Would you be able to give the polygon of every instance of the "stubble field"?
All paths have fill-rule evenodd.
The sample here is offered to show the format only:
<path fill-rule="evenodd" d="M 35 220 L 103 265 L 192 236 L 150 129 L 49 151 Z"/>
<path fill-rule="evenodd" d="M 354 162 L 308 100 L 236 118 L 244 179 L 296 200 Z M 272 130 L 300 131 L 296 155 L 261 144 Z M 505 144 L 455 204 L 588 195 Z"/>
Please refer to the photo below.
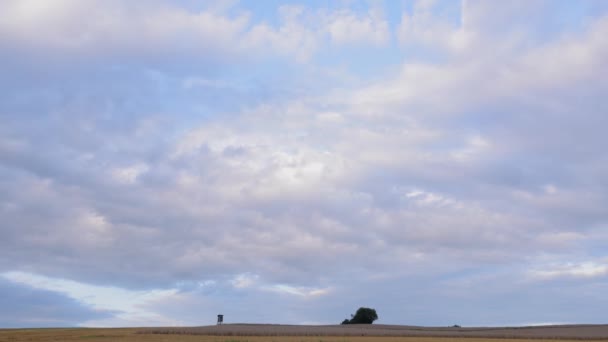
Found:
<path fill-rule="evenodd" d="M 362 326 L 307 326 L 228 324 L 221 326 L 195 327 L 189 328 L 85 328 L 57 329 L 8 329 L 0 330 L 0 341 L 92 341 L 147 342 L 185 342 L 189 341 L 210 342 L 368 342 L 374 341 L 391 342 L 519 342 L 527 340 L 535 342 L 576 341 L 585 340 L 608 341 L 608 326 L 602 325 L 501 328 L 432 328 L 382 325 Z"/>

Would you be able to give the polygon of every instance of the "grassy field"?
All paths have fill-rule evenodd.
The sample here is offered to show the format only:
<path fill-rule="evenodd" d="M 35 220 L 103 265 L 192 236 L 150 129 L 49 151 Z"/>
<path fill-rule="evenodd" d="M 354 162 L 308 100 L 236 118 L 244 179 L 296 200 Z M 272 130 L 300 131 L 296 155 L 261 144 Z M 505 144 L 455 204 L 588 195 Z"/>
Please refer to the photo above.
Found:
<path fill-rule="evenodd" d="M 131 328 L 127 329 L 115 328 L 110 329 L 86 328 L 76 328 L 72 329 L 12 329 L 0 330 L 0 341 L 4 342 L 31 341 L 91 341 L 144 342 L 188 342 L 192 341 L 207 342 L 333 342 L 370 342 L 374 341 L 387 342 L 468 342 L 520 342 L 524 341 L 543 342 L 555 342 L 555 340 L 532 339 L 534 340 L 516 339 L 459 338 L 439 337 L 396 337 L 344 336 L 220 336 L 165 334 L 146 334 L 138 333 L 142 329 Z M 559 340 L 564 342 L 569 340 Z"/>

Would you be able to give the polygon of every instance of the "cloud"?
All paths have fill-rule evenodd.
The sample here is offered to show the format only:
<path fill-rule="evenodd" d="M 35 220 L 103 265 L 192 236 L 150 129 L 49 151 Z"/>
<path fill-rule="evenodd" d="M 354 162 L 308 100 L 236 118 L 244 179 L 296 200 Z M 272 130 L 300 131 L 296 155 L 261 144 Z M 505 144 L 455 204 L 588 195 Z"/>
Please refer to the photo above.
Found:
<path fill-rule="evenodd" d="M 181 8 L 156 2 L 143 6 L 115 1 L 93 1 L 83 2 L 67 0 L 44 4 L 34 1 L 10 1 L 3 3 L 3 19 L 0 31 L 4 37 L 15 41 L 20 49 L 46 50 L 54 58 L 70 54 L 77 57 L 92 58 L 102 58 L 116 54 L 124 58 L 131 56 L 144 57 L 152 52 L 158 59 L 171 51 L 184 53 L 188 52 L 202 56 L 205 50 L 207 56 L 220 56 L 229 52 L 234 48 L 230 45 L 247 28 L 248 20 L 247 15 L 240 15 L 233 18 L 224 17 L 211 11 L 189 12 Z"/>
<path fill-rule="evenodd" d="M 119 182 L 129 183 L 131 184 L 136 182 L 137 178 L 143 174 L 149 169 L 147 165 L 141 163 L 134 165 L 121 168 L 117 168 L 112 171 L 112 177 L 116 179 Z"/>
<path fill-rule="evenodd" d="M 413 8 L 411 13 L 403 12 L 396 34 L 400 43 L 406 45 L 412 44 L 458 52 L 469 48 L 472 41 L 475 37 L 476 30 L 467 30 L 464 26 L 465 22 L 465 6 L 461 7 L 460 17 L 458 21 L 453 20 L 447 11 L 441 16 L 437 15 L 435 9 L 437 6 L 436 1 L 429 1 L 424 0 L 414 2 Z"/>
<path fill-rule="evenodd" d="M 482 202 L 485 196 L 496 196 L 492 188 L 457 200 L 458 192 L 485 168 L 493 172 L 487 160 L 497 159 L 510 160 L 522 153 L 533 159 L 534 154 L 516 149 L 518 145 L 503 145 L 489 134 L 450 131 L 438 124 L 444 110 L 452 108 L 455 121 L 459 111 L 481 111 L 487 104 L 466 93 L 457 93 L 462 84 L 474 84 L 490 67 L 483 64 L 468 66 L 407 65 L 401 75 L 337 96 L 317 97 L 287 105 L 263 105 L 225 119 L 219 118 L 193 128 L 163 147 L 170 154 L 146 160 L 147 151 L 135 152 L 136 161 L 131 164 L 99 159 L 100 153 L 95 150 L 96 159 L 79 161 L 82 165 L 104 163 L 108 166 L 89 170 L 87 187 L 108 191 L 79 191 L 69 213 L 62 205 L 54 212 L 48 207 L 45 229 L 56 229 L 56 237 L 17 237 L 16 245 L 52 247 L 82 253 L 83 260 L 97 264 L 98 254 L 86 253 L 87 246 L 106 246 L 102 260 L 134 259 L 130 275 L 99 264 L 95 272 L 145 281 L 171 282 L 173 275 L 163 275 L 162 268 L 191 279 L 201 272 L 216 274 L 225 268 L 241 273 L 253 268 L 266 272 L 277 281 L 304 278 L 308 270 L 318 266 L 323 275 L 333 272 L 343 265 L 323 265 L 322 258 L 336 254 L 345 260 L 357 260 L 359 249 L 389 250 L 384 260 L 398 260 L 410 255 L 432 262 L 434 249 L 458 252 L 464 245 L 478 252 L 460 254 L 473 260 L 504 258 L 500 254 L 528 234 L 525 230 L 537 225 L 533 217 L 506 215 L 503 208 L 490 207 Z M 35 203 L 45 196 L 58 202 L 72 192 L 75 178 L 63 181 L 50 174 L 51 179 L 31 183 L 26 176 L 20 189 L 33 189 L 22 196 Z M 485 92 L 497 101 L 527 86 L 536 91 L 540 85 L 528 85 L 498 79 L 496 83 L 475 93 Z M 560 203 L 543 195 L 517 189 L 505 201 L 516 198 L 538 207 Z M 154 243 L 155 239 L 170 242 L 156 247 L 145 257 L 133 258 L 127 244 Z M 385 190 L 396 188 L 424 189 L 426 196 L 412 200 Z M 321 107 L 328 107 L 342 119 L 333 122 L 316 115 Z M 428 97 L 432 92 L 442 94 L 444 105 L 428 104 Z M 414 112 L 402 114 L 402 108 L 424 108 L 427 119 Z M 319 213 L 308 218 L 290 212 L 293 208 Z M 575 199 L 565 200 L 570 193 L 560 191 L 561 207 L 570 205 Z M 44 165 L 66 165 L 82 172 L 81 165 L 43 161 Z M 295 262 L 296 255 L 315 255 L 306 264 Z M 136 144 L 128 130 L 120 147 Z M 126 185 L 133 187 L 130 196 L 114 196 Z M 68 234 L 80 234 L 86 237 L 79 242 L 63 239 Z M 528 240 L 530 244 L 540 243 L 542 248 L 552 248 L 540 238 Z M 156 269 L 153 273 L 135 273 L 135 269 Z M 376 170 L 383 170 L 384 176 L 377 182 Z M 246 258 L 251 253 L 259 255 L 258 261 Z M 455 190 L 449 187 L 453 182 L 462 182 Z M 529 105 L 524 102 L 520 108 L 528 111 Z M 518 121 L 509 125 L 518 131 Z M 37 156 L 33 149 L 24 155 Z M 446 170 L 459 170 L 460 176 Z M 434 148 L 445 143 L 447 148 Z M 519 207 L 508 204 L 515 211 Z"/>
<path fill-rule="evenodd" d="M 543 279 L 567 278 L 584 279 L 602 277 L 608 275 L 608 265 L 604 262 L 585 262 L 581 263 L 568 263 L 560 265 L 556 265 L 550 266 L 545 269 L 534 270 L 530 273 L 534 278 Z"/>
<path fill-rule="evenodd" d="M 287 294 L 304 297 L 319 296 L 327 295 L 330 291 L 330 289 L 320 289 L 299 287 L 295 287 L 287 285 L 278 284 L 265 288 L 269 291 L 276 292 L 282 294 Z"/>
<path fill-rule="evenodd" d="M 5 2 L 0 41 L 29 72 L 22 74 L 9 63 L 0 66 L 10 76 L 0 80 L 0 251 L 0 268 L 11 281 L 65 294 L 90 306 L 130 313 L 86 321 L 94 325 L 197 324 L 197 309 L 212 319 L 222 311 L 235 320 L 269 322 L 278 318 L 258 311 L 261 303 L 285 313 L 280 322 L 338 322 L 363 303 L 376 306 L 385 322 L 452 323 L 461 316 L 471 317 L 470 324 L 524 321 L 567 321 L 591 317 L 592 310 L 561 310 L 567 298 L 593 304 L 596 297 L 577 294 L 577 286 L 561 281 L 570 277 L 602 278 L 601 262 L 584 263 L 605 254 L 606 194 L 605 116 L 602 110 L 607 56 L 605 15 L 560 31 L 542 33 L 545 22 L 518 21 L 513 17 L 555 12 L 539 3 L 514 2 L 494 11 L 482 3 L 464 2 L 462 6 L 420 1 L 400 21 L 375 8 L 319 8 L 300 6 L 272 7 L 266 19 L 244 7 L 194 9 L 159 1 L 145 6 L 120 2 L 59 2 L 47 9 L 43 3 Z M 553 307 L 560 315 L 537 311 L 520 316 L 532 298 L 542 307 L 551 301 L 529 274 L 549 279 L 555 296 L 562 285 L 568 295 Z M 337 60 L 353 60 L 352 46 L 368 47 L 379 56 L 365 61 L 366 70 L 335 65 Z M 38 73 L 48 65 L 37 57 L 44 51 L 58 60 L 72 61 L 60 72 Z M 503 294 L 512 303 L 504 312 L 484 317 L 494 299 L 504 304 Z M 103 297 L 136 298 L 116 306 L 102 306 Z M 449 306 L 438 316 L 428 310 L 428 301 Z M 395 47 L 391 35 L 399 36 L 403 45 Z M 418 44 L 425 47 L 416 55 L 409 49 Z M 473 310 L 459 312 L 471 300 Z M 334 53 L 336 60 L 323 60 Z"/>
<path fill-rule="evenodd" d="M 208 72 L 211 67 L 233 65 L 275 56 L 294 58 L 302 62 L 309 60 L 321 47 L 328 45 L 328 39 L 337 44 L 359 43 L 381 45 L 387 42 L 390 34 L 388 24 L 377 10 L 372 9 L 363 15 L 344 9 L 332 11 L 317 11 L 300 6 L 282 6 L 276 9 L 279 23 L 253 22 L 251 12 L 233 7 L 218 10 L 212 6 L 191 9 L 166 1 L 154 1 L 145 5 L 115 1 L 84 1 L 63 0 L 42 4 L 36 1 L 10 1 L 3 2 L 0 18 L 0 44 L 12 52 L 3 57 L 4 63 L 41 67 L 48 66 L 68 68 L 97 62 L 102 65 L 109 63 L 119 66 L 129 66 L 133 59 L 150 66 L 180 70 L 180 65 Z M 36 53 L 43 51 L 47 56 L 43 62 L 33 59 Z"/>
<path fill-rule="evenodd" d="M 343 44 L 345 45 L 363 43 L 371 43 L 371 45 L 384 45 L 388 43 L 390 39 L 389 23 L 384 19 L 380 10 L 376 9 L 372 9 L 367 13 L 361 16 L 348 10 L 337 11 L 328 15 L 326 26 L 331 40 L 337 44 Z"/>
<path fill-rule="evenodd" d="M 251 286 L 254 285 L 259 276 L 255 275 L 247 274 L 240 274 L 235 277 L 231 282 L 234 287 L 238 289 L 246 288 Z"/>
<path fill-rule="evenodd" d="M 161 325 L 175 325 L 176 321 L 158 314 L 144 312 L 141 308 L 149 302 L 153 302 L 166 297 L 172 297 L 177 292 L 173 290 L 131 291 L 115 287 L 105 287 L 81 283 L 69 280 L 52 278 L 21 272 L 8 272 L 0 275 L 3 279 L 7 279 L 13 283 L 20 284 L 30 287 L 41 293 L 45 292 L 54 293 L 56 297 L 64 296 L 80 305 L 88 307 L 100 313 L 114 313 L 110 315 L 98 315 L 79 318 L 79 325 L 92 326 L 112 326 L 118 324 L 122 326 Z M 48 325 L 57 326 L 56 322 Z"/>
<path fill-rule="evenodd" d="M 0 296 L 3 304 L 0 310 L 0 318 L 3 328 L 46 327 L 70 327 L 77 326 L 88 320 L 97 319 L 104 319 L 113 315 L 111 311 L 92 308 L 69 297 L 57 292 L 39 289 L 28 286 L 2 278 L 0 281 Z"/>

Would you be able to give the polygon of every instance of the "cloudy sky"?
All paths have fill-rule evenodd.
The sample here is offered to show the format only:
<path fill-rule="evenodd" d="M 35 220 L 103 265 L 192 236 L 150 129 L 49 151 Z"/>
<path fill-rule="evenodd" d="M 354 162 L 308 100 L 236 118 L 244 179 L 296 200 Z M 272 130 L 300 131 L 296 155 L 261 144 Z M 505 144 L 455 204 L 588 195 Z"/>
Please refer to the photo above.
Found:
<path fill-rule="evenodd" d="M 608 303 L 608 104 L 608 1 L 489 1 L 235 1 L 3 0 L 0 4 L 0 327 L 208 325 L 222 312 L 226 322 L 338 324 L 362 305 L 377 309 L 380 323 L 424 325 L 495 325 L 605 322 Z"/>

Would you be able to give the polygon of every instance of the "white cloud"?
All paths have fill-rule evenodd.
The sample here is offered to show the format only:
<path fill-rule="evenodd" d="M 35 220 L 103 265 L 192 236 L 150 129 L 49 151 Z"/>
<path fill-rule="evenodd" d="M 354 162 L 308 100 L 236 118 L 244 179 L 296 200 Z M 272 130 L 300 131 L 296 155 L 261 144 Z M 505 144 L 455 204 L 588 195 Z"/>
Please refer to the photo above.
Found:
<path fill-rule="evenodd" d="M 147 303 L 172 297 L 178 291 L 173 289 L 161 290 L 133 291 L 111 286 L 102 286 L 86 284 L 64 279 L 52 278 L 24 272 L 7 272 L 0 274 L 2 277 L 14 282 L 27 285 L 34 288 L 62 293 L 86 305 L 98 310 L 109 311 L 115 311 L 116 315 L 112 318 L 84 322 L 83 325 L 92 327 L 99 326 L 113 326 L 174 325 L 178 322 L 156 313 L 147 312 L 143 307 Z"/>
<path fill-rule="evenodd" d="M 442 56 L 386 66 L 369 59 L 371 77 L 356 76 L 357 70 L 326 70 L 315 57 L 315 52 L 354 45 L 383 46 L 392 43 L 386 17 L 375 10 L 357 11 L 345 8 L 334 11 L 294 6 L 281 7 L 277 23 L 260 21 L 236 7 L 191 11 L 160 1 L 145 7 L 123 2 L 88 2 L 58 2 L 56 8 L 26 1 L 5 3 L 0 28 L 4 42 L 35 49 L 50 47 L 57 55 L 107 56 L 115 54 L 148 71 L 147 58 L 170 52 L 193 59 L 138 78 L 122 68 L 104 84 L 82 70 L 74 79 L 77 97 L 63 75 L 48 89 L 23 79 L 25 91 L 8 84 L 0 109 L 7 122 L 0 127 L 0 216 L 8 228 L 2 230 L 0 267 L 57 275 L 48 281 L 32 274 L 8 273 L 13 281 L 65 293 L 90 305 L 125 311 L 121 322 L 172 322 L 164 316 L 140 316 L 140 306 L 194 301 L 221 310 L 221 299 L 239 297 L 222 291 L 215 302 L 197 292 L 218 291 L 212 279 L 258 306 L 257 295 L 282 298 L 289 307 L 294 301 L 339 298 L 353 286 L 351 300 L 373 299 L 397 288 L 406 295 L 427 290 L 413 285 L 412 292 L 401 291 L 402 280 L 411 277 L 431 278 L 464 273 L 470 286 L 501 281 L 485 276 L 488 270 L 543 264 L 534 274 L 538 278 L 599 278 L 607 272 L 602 262 L 572 263 L 567 260 L 586 260 L 606 238 L 605 154 L 605 115 L 601 112 L 606 74 L 606 18 L 600 18 L 578 33 L 551 36 L 538 45 L 494 23 L 487 4 L 466 2 L 459 23 L 438 13 L 433 1 L 417 1 L 412 12 L 405 15 L 399 32 L 406 51 L 410 43 L 432 46 Z M 147 296 L 145 291 L 84 285 L 103 279 L 126 287 L 197 288 L 191 292 L 161 292 Z M 248 63 L 226 71 L 205 59 L 209 52 L 223 61 L 250 56 Z M 92 292 L 108 296 L 140 298 L 124 304 L 104 301 Z M 163 117 L 153 122 L 131 118 L 134 112 Z M 502 17 L 496 21 L 509 24 L 508 15 L 519 14 L 519 2 Z M 269 89 L 258 90 L 258 77 L 273 84 Z M 184 68 L 189 77 L 173 74 L 171 67 Z M 366 291 L 378 284 L 385 292 Z M 255 99 L 246 102 L 238 90 Z M 288 57 L 275 64 L 275 56 Z M 119 324 L 108 320 L 96 325 Z"/>
<path fill-rule="evenodd" d="M 443 49 L 454 52 L 462 52 L 467 50 L 475 37 L 475 30 L 466 30 L 462 22 L 457 25 L 451 23 L 449 19 L 437 16 L 434 10 L 436 3 L 435 1 L 418 0 L 414 4 L 412 13 L 404 12 L 396 32 L 397 37 L 402 44 L 420 44 L 434 48 Z M 462 17 L 466 16 L 463 12 Z M 464 12 L 464 6 L 462 11 Z"/>
<path fill-rule="evenodd" d="M 132 184 L 136 182 L 137 178 L 149 170 L 149 166 L 144 163 L 139 163 L 127 167 L 115 168 L 111 171 L 112 178 L 119 182 L 127 184 Z"/>
<path fill-rule="evenodd" d="M 465 146 L 450 153 L 454 159 L 464 162 L 471 160 L 477 159 L 481 159 L 480 154 L 485 153 L 492 153 L 488 150 L 491 150 L 491 145 L 489 141 L 478 135 L 469 137 L 465 140 L 467 140 Z"/>
<path fill-rule="evenodd" d="M 219 80 L 208 79 L 200 77 L 188 77 L 182 81 L 182 86 L 186 89 L 192 89 L 197 87 L 208 88 L 226 89 L 235 87 L 234 85 L 228 82 L 223 81 Z"/>
<path fill-rule="evenodd" d="M 233 286 L 238 289 L 242 289 L 250 287 L 256 284 L 257 281 L 259 277 L 258 275 L 247 273 L 243 274 L 240 274 L 235 277 L 231 282 L 232 286 Z"/>
<path fill-rule="evenodd" d="M 556 265 L 550 265 L 546 268 L 533 270 L 529 273 L 533 278 L 540 279 L 574 278 L 586 279 L 602 277 L 608 275 L 608 262 L 604 261 L 597 262 L 589 261 L 590 262 L 574 263 L 568 263 Z"/>
<path fill-rule="evenodd" d="M 243 44 L 246 48 L 251 49 L 255 48 L 259 49 L 275 51 L 281 55 L 294 56 L 298 61 L 303 62 L 307 61 L 316 51 L 320 44 L 320 39 L 318 31 L 314 26 L 309 26 L 305 17 L 308 15 L 302 7 L 285 5 L 279 8 L 280 19 L 281 18 L 279 26 L 275 28 L 265 23 L 259 23 L 253 26 L 244 37 Z"/>
<path fill-rule="evenodd" d="M 283 20 L 280 26 L 275 28 L 263 23 L 251 23 L 249 14 L 245 12 L 230 16 L 223 12 L 211 9 L 192 12 L 167 2 L 159 1 L 142 5 L 117 1 L 62 1 L 42 4 L 38 1 L 3 1 L 0 13 L 0 35 L 15 41 L 18 46 L 46 50 L 57 57 L 68 54 L 73 58 L 83 57 L 87 58 L 114 57 L 125 59 L 133 57 L 148 60 L 161 60 L 170 51 L 187 58 L 221 61 L 272 54 L 286 55 L 306 59 L 315 51 L 318 39 L 315 33 L 301 23 L 297 13 L 291 10 L 283 9 Z"/>
<path fill-rule="evenodd" d="M 62 0 L 42 3 L 30 0 L 21 1 L 9 0 L 0 4 L 0 37 L 18 53 L 43 50 L 56 60 L 91 60 L 102 59 L 120 62 L 136 58 L 146 61 L 160 62 L 168 60 L 184 63 L 189 59 L 218 63 L 241 61 L 277 55 L 295 59 L 301 62 L 309 61 L 319 49 L 333 45 L 361 45 L 384 46 L 390 41 L 390 27 L 381 10 L 371 7 L 368 11 L 360 13 L 344 8 L 333 10 L 317 10 L 302 6 L 285 5 L 276 9 L 278 23 L 270 24 L 265 21 L 254 22 L 250 13 L 230 4 L 226 6 L 211 6 L 195 11 L 189 10 L 167 1 L 156 1 L 143 5 L 112 0 L 108 1 L 91 0 L 85 1 Z"/>
<path fill-rule="evenodd" d="M 328 14 L 326 20 L 326 28 L 332 41 L 337 44 L 345 45 L 368 44 L 380 46 L 388 43 L 390 39 L 390 34 L 389 25 L 379 10 L 371 8 L 369 12 L 362 15 L 353 12 L 349 10 L 341 10 Z"/>
<path fill-rule="evenodd" d="M 316 288 L 296 287 L 288 285 L 282 284 L 277 284 L 269 286 L 263 288 L 266 290 L 283 294 L 287 294 L 292 295 L 303 297 L 313 297 L 322 296 L 326 295 L 330 293 L 331 289 L 327 288 Z"/>
<path fill-rule="evenodd" d="M 552 195 L 556 194 L 559 190 L 558 191 L 557 187 L 552 184 L 548 184 L 544 186 L 543 185 L 543 189 L 547 194 Z"/>
<path fill-rule="evenodd" d="M 156 3 L 140 6 L 117 1 L 61 1 L 41 3 L 37 1 L 3 1 L 2 21 L 0 32 L 22 40 L 22 44 L 30 44 L 36 47 L 47 48 L 54 52 L 63 50 L 88 54 L 95 52 L 102 54 L 109 52 L 120 53 L 145 53 L 153 50 L 173 47 L 198 51 L 213 49 L 230 49 L 228 44 L 244 31 L 248 23 L 248 18 L 244 15 L 233 18 L 223 17 L 211 12 L 190 13 L 177 7 L 166 6 Z M 180 46 L 176 39 L 180 35 L 180 41 L 191 46 Z"/>

